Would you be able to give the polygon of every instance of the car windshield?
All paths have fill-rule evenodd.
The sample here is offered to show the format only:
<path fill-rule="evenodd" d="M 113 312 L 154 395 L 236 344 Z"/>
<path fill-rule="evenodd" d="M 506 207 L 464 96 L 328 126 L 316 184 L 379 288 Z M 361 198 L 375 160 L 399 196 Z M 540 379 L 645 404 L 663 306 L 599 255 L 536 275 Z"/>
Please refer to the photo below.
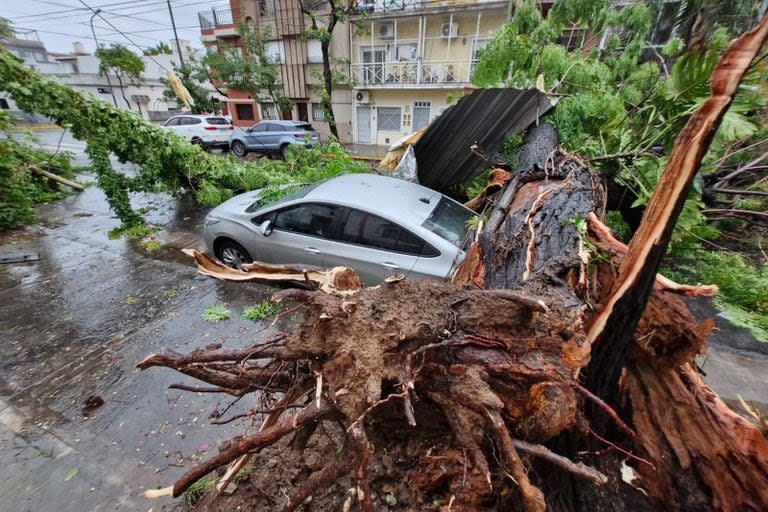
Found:
<path fill-rule="evenodd" d="M 475 214 L 470 210 L 459 204 L 445 197 L 442 197 L 435 208 L 422 226 L 460 248 L 467 234 L 468 228 L 467 223 Z"/>
<path fill-rule="evenodd" d="M 208 117 L 210 118 L 206 118 L 207 123 L 213 125 L 225 125 L 229 124 L 227 120 L 225 118 L 221 117 Z"/>
<path fill-rule="evenodd" d="M 314 183 L 312 184 L 295 184 L 263 189 L 258 198 L 246 209 L 246 213 L 252 213 L 264 207 L 278 204 L 302 198 L 321 183 Z"/>

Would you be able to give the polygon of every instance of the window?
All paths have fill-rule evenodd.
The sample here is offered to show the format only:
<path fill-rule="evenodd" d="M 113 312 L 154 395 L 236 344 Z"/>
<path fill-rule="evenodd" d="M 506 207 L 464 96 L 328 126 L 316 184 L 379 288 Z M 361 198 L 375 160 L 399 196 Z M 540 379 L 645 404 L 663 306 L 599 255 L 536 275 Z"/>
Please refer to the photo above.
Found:
<path fill-rule="evenodd" d="M 275 120 L 279 119 L 277 109 L 274 103 L 261 103 L 262 117 L 265 119 L 271 119 Z"/>
<path fill-rule="evenodd" d="M 211 125 L 228 125 L 229 123 L 226 118 L 220 117 L 208 117 L 210 118 L 206 118 L 207 123 Z"/>
<path fill-rule="evenodd" d="M 397 132 L 401 131 L 401 107 L 377 107 L 377 129 L 381 131 L 392 131 Z"/>
<path fill-rule="evenodd" d="M 431 101 L 415 101 L 414 104 L 413 115 L 412 130 L 416 131 L 429 124 L 431 115 Z"/>
<path fill-rule="evenodd" d="M 180 119 L 182 118 L 172 118 L 166 122 L 165 126 L 179 126 L 180 124 Z"/>
<path fill-rule="evenodd" d="M 483 49 L 488 45 L 489 39 L 484 38 L 482 39 L 474 39 L 472 43 L 472 56 L 470 64 L 470 76 L 473 71 L 479 59 Z"/>
<path fill-rule="evenodd" d="M 285 55 L 283 43 L 282 41 L 269 41 L 266 45 L 266 54 L 269 58 L 271 62 L 281 64 L 285 62 Z"/>
<path fill-rule="evenodd" d="M 181 120 L 180 124 L 183 125 L 194 125 L 201 124 L 201 119 L 197 118 L 187 117 L 183 117 L 185 118 L 181 118 Z"/>
<path fill-rule="evenodd" d="M 267 131 L 272 132 L 279 132 L 290 131 L 289 127 L 276 123 L 270 123 Z"/>
<path fill-rule="evenodd" d="M 250 128 L 249 131 L 254 132 L 264 132 L 268 130 L 269 123 L 264 123 L 262 122 Z"/>
<path fill-rule="evenodd" d="M 415 61 L 417 58 L 417 51 L 418 47 L 417 43 L 413 42 L 414 43 L 408 43 L 400 44 L 399 42 L 396 48 L 396 53 L 395 60 L 400 62 L 405 61 Z"/>
<path fill-rule="evenodd" d="M 325 110 L 322 104 L 318 103 L 312 103 L 312 115 L 313 121 L 325 121 Z"/>
<path fill-rule="evenodd" d="M 467 234 L 468 229 L 467 222 L 475 215 L 472 211 L 457 203 L 445 197 L 442 197 L 435 208 L 422 226 L 460 248 Z"/>
<path fill-rule="evenodd" d="M 335 206 L 316 204 L 311 204 L 307 205 L 302 205 L 278 212 L 275 221 L 275 228 L 283 230 L 313 236 L 317 236 L 327 238 L 332 234 L 332 229 L 336 216 L 339 211 L 339 207 Z"/>
<path fill-rule="evenodd" d="M 312 39 L 307 42 L 308 60 L 309 63 L 323 63 L 321 45 L 321 41 L 316 39 Z"/>
<path fill-rule="evenodd" d="M 255 120 L 253 104 L 245 103 L 239 103 L 235 105 L 238 120 Z"/>
<path fill-rule="evenodd" d="M 347 220 L 338 238 L 342 241 L 364 245 L 374 248 L 416 255 L 434 256 L 439 254 L 436 250 L 427 244 L 423 240 L 397 225 L 379 217 L 351 209 Z"/>

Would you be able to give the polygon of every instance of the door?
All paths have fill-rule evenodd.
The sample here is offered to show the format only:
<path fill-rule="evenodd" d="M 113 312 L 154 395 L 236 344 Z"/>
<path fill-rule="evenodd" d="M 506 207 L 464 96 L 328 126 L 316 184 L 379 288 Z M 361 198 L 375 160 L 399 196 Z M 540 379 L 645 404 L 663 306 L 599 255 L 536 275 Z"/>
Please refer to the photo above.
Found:
<path fill-rule="evenodd" d="M 364 144 L 371 144 L 371 108 L 366 106 L 358 106 L 356 112 L 357 134 L 357 142 Z"/>
<path fill-rule="evenodd" d="M 343 221 L 343 226 L 334 238 L 325 247 L 323 265 L 327 267 L 340 266 L 349 266 L 356 269 L 363 280 L 369 284 L 379 284 L 386 276 L 398 274 L 408 275 L 418 260 L 424 246 L 423 241 L 403 228 L 383 218 L 356 210 L 349 209 Z"/>
<path fill-rule="evenodd" d="M 414 132 L 426 126 L 430 123 L 431 111 L 431 102 L 427 101 L 416 101 L 414 103 L 412 127 Z"/>
<path fill-rule="evenodd" d="M 262 122 L 248 129 L 245 136 L 247 148 L 249 150 L 258 152 L 269 149 L 266 144 L 266 138 L 268 123 Z"/>
<path fill-rule="evenodd" d="M 373 48 L 369 47 L 361 49 L 361 58 L 363 65 L 363 81 L 366 83 L 384 83 L 385 73 L 386 48 Z"/>
<path fill-rule="evenodd" d="M 309 122 L 308 111 L 307 103 L 299 102 L 301 103 L 297 103 L 298 115 L 298 117 L 300 121 Z"/>
<path fill-rule="evenodd" d="M 313 204 L 301 204 L 279 211 L 275 216 L 273 225 L 274 229 L 264 243 L 265 248 L 271 261 L 282 264 L 301 263 L 322 266 L 324 255 L 324 251 L 328 243 L 328 238 L 336 227 L 337 215 L 343 210 L 335 205 Z"/>

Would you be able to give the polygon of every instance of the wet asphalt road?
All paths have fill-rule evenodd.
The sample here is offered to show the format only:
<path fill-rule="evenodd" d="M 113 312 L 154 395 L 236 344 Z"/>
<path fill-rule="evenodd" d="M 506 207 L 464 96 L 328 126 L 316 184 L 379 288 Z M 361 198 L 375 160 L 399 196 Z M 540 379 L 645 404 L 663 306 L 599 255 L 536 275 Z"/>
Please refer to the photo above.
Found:
<path fill-rule="evenodd" d="M 135 207 L 148 207 L 147 219 L 165 226 L 160 235 L 166 247 L 150 255 L 130 241 L 108 239 L 107 232 L 120 224 L 110 213 L 100 189 L 92 187 L 57 203 L 40 207 L 41 226 L 31 229 L 34 234 L 0 246 L 0 254 L 39 253 L 40 261 L 0 266 L 0 452 L 0 511 L 160 510 L 172 500 L 146 500 L 141 493 L 146 489 L 169 485 L 196 460 L 215 450 L 217 443 L 245 429 L 244 422 L 223 426 L 208 425 L 208 413 L 229 403 L 226 397 L 167 390 L 169 383 L 193 381 L 172 371 L 157 368 L 139 372 L 133 368 L 139 360 L 166 347 L 183 352 L 217 342 L 234 349 L 277 329 L 238 318 L 241 310 L 272 294 L 272 288 L 251 284 L 223 283 L 198 275 L 190 260 L 177 249 L 200 246 L 199 225 L 205 213 L 183 197 L 180 201 L 161 194 L 135 196 Z M 207 323 L 200 318 L 205 305 L 229 303 L 233 318 L 216 324 Z M 105 402 L 90 418 L 82 415 L 83 402 L 91 395 L 99 395 Z M 60 132 L 38 133 L 44 146 L 56 148 Z M 65 136 L 61 149 L 81 153 L 82 145 Z M 249 406 L 246 398 L 229 412 L 243 412 Z M 80 175 L 81 183 L 93 178 Z"/>
<path fill-rule="evenodd" d="M 146 356 L 167 347 L 183 352 L 214 343 L 233 349 L 278 329 L 238 318 L 242 309 L 272 294 L 272 288 L 253 284 L 223 283 L 199 275 L 178 248 L 200 246 L 200 223 L 205 213 L 183 197 L 179 200 L 160 194 L 136 195 L 135 206 L 148 208 L 147 219 L 164 226 L 161 237 L 166 247 L 149 255 L 132 242 L 108 239 L 107 232 L 120 224 L 110 213 L 100 189 L 92 188 L 40 209 L 41 226 L 31 230 L 35 235 L 0 244 L 0 254 L 33 252 L 41 255 L 38 262 L 0 266 L 0 455 L 0 511 L 159 510 L 174 506 L 173 499 L 145 500 L 141 493 L 146 489 L 170 485 L 186 468 L 215 449 L 217 443 L 243 431 L 244 423 L 216 426 L 208 425 L 210 410 L 228 405 L 226 397 L 167 390 L 170 383 L 193 380 L 162 368 L 137 372 L 134 365 Z M 713 337 L 709 356 L 700 360 L 710 384 L 725 399 L 734 404 L 737 393 L 768 411 L 767 347 L 722 319 L 718 319 L 719 329 Z M 229 303 L 232 319 L 216 324 L 205 323 L 200 316 L 206 305 Z M 100 395 L 106 403 L 87 418 L 80 409 L 89 395 Z M 65 134 L 60 149 L 76 153 L 79 163 L 85 163 L 81 144 Z M 41 144 L 53 150 L 57 146 L 62 131 L 38 132 Z M 235 414 L 249 407 L 246 398 L 229 412 Z M 702 318 L 713 313 L 704 306 L 696 309 Z"/>

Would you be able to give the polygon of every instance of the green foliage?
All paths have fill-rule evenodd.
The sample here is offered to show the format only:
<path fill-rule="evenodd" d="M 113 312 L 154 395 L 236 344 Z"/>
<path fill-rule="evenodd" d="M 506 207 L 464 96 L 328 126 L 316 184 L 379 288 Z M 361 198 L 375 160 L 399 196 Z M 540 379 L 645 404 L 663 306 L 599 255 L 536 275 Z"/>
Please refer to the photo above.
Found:
<path fill-rule="evenodd" d="M 259 321 L 269 317 L 279 312 L 282 308 L 282 306 L 267 299 L 265 299 L 254 306 L 244 309 L 241 316 L 244 319 L 254 321 Z"/>
<path fill-rule="evenodd" d="M 683 280 L 692 284 L 701 283 L 718 285 L 720 289 L 715 299 L 716 304 L 729 313 L 731 322 L 749 328 L 758 339 L 768 342 L 768 265 L 764 264 L 757 266 L 751 264 L 741 256 L 733 253 L 698 250 L 688 254 L 681 266 Z"/>
<path fill-rule="evenodd" d="M 146 237 L 156 233 L 158 228 L 155 226 L 147 225 L 142 223 L 142 224 L 127 225 L 116 228 L 109 231 L 108 236 L 109 239 L 114 240 L 119 239 L 123 237 L 128 240 L 134 240 Z"/>
<path fill-rule="evenodd" d="M 172 55 L 173 52 L 169 45 L 164 42 L 160 42 L 156 45 L 148 48 L 143 51 L 144 56 Z"/>
<path fill-rule="evenodd" d="M 202 317 L 206 322 L 215 323 L 226 320 L 230 318 L 230 311 L 225 305 L 221 304 L 206 306 L 203 312 Z"/>
<path fill-rule="evenodd" d="M 306 149 L 290 147 L 284 161 L 261 159 L 255 162 L 241 162 L 234 157 L 208 154 L 195 145 L 129 111 L 117 109 L 91 95 L 81 94 L 53 79 L 39 75 L 6 51 L 0 51 L 0 90 L 6 91 L 25 112 L 46 114 L 61 126 L 69 129 L 75 138 L 86 142 L 86 147 L 98 185 L 105 193 L 110 206 L 125 226 L 143 225 L 143 218 L 131 208 L 130 194 L 134 192 L 166 190 L 173 193 L 186 186 L 195 192 L 196 197 L 207 205 L 217 204 L 235 193 L 266 187 L 297 183 L 309 183 L 352 172 L 367 172 L 366 165 L 351 159 L 342 146 L 335 142 Z M 112 168 L 110 153 L 122 162 L 133 162 L 139 170 L 131 177 Z"/>
<path fill-rule="evenodd" d="M 186 503 L 190 506 L 194 506 L 198 503 L 205 493 L 213 489 L 218 478 L 216 474 L 209 474 L 196 481 L 185 491 L 184 495 Z"/>
<path fill-rule="evenodd" d="M 32 223 L 35 219 L 34 204 L 48 202 L 62 197 L 67 193 L 53 188 L 47 179 L 32 172 L 29 168 L 34 167 L 47 170 L 66 177 L 72 177 L 73 172 L 70 163 L 71 154 L 65 153 L 54 154 L 31 146 L 32 138 L 31 133 L 19 140 L 5 131 L 13 128 L 8 113 L 0 110 L 0 129 L 5 133 L 0 140 L 0 231 Z"/>
<path fill-rule="evenodd" d="M 14 34 L 11 28 L 10 23 L 6 18 L 0 17 L 0 38 L 10 37 Z"/>
<path fill-rule="evenodd" d="M 144 71 L 145 65 L 142 59 L 124 46 L 119 44 L 114 44 L 108 48 L 98 48 L 94 54 L 100 61 L 100 66 L 99 71 L 102 76 L 109 70 L 114 72 L 119 75 L 124 75 L 137 82 L 141 80 L 141 75 Z"/>
<path fill-rule="evenodd" d="M 218 52 L 210 49 L 203 59 L 203 65 L 209 70 L 212 80 L 221 83 L 228 89 L 247 92 L 254 98 L 261 102 L 270 101 L 277 106 L 278 111 L 289 110 L 292 106 L 291 100 L 284 95 L 279 66 L 279 61 L 269 53 L 267 44 L 272 36 L 268 27 L 260 30 L 244 21 L 238 24 L 237 31 L 241 47 L 223 48 Z"/>
<path fill-rule="evenodd" d="M 615 237 L 627 244 L 631 238 L 632 234 L 630 227 L 623 218 L 620 212 L 616 211 L 607 211 L 605 217 L 605 223 L 613 232 Z"/>

